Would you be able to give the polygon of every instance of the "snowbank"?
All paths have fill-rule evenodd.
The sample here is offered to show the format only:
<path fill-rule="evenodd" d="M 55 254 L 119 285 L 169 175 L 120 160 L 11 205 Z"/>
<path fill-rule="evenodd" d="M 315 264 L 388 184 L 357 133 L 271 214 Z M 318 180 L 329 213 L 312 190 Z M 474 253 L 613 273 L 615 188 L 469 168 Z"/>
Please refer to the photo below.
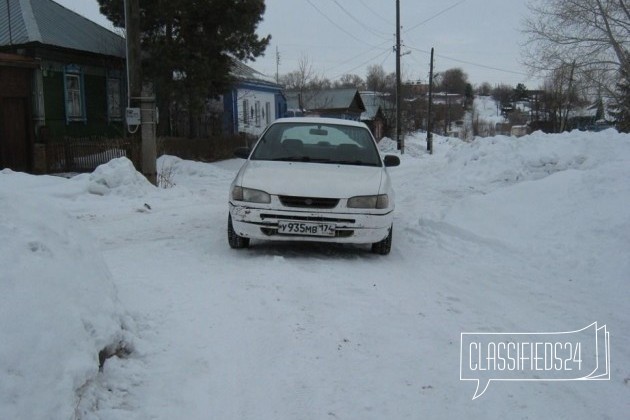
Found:
<path fill-rule="evenodd" d="M 629 321 L 630 227 L 630 135 L 609 131 L 600 133 L 534 134 L 520 138 L 479 138 L 469 142 L 434 135 L 435 154 L 426 154 L 426 135 L 407 136 L 400 166 L 389 168 L 396 191 L 395 239 L 391 256 L 385 259 L 371 255 L 368 248 L 255 243 L 246 253 L 229 249 L 225 237 L 228 186 L 243 160 L 236 159 L 208 164 L 162 156 L 157 169 L 170 168 L 176 189 L 150 188 L 124 160 L 111 162 L 93 173 L 70 179 L 0 172 L 0 419 L 71 418 L 77 411 L 83 419 L 260 418 L 416 418 L 420 412 L 431 418 L 624 418 L 629 409 L 626 380 L 630 357 Z M 543 383 L 495 381 L 483 397 L 471 402 L 475 384 L 459 381 L 460 334 L 465 331 L 570 331 L 596 321 L 609 326 L 612 380 Z M 116 298 L 116 288 L 124 305 L 134 310 L 134 357 L 109 359 L 98 376 L 98 353 L 105 345 L 127 339 L 126 318 Z M 143 194 L 153 210 L 141 214 L 129 200 Z M 91 238 L 76 226 L 81 224 L 97 237 L 111 276 Z M 397 153 L 395 141 L 384 138 L 378 145 L 382 153 Z M 91 181 L 106 198 L 87 193 Z M 70 219 L 54 207 L 62 208 L 75 218 Z"/>
<path fill-rule="evenodd" d="M 121 157 L 113 159 L 107 163 L 100 165 L 96 169 L 88 178 L 88 191 L 93 194 L 101 195 L 114 194 L 127 197 L 137 197 L 142 196 L 156 189 L 142 174 L 137 171 L 130 160 L 125 157 Z"/>
<path fill-rule="evenodd" d="M 619 154 L 620 150 L 628 151 L 630 146 L 625 135 L 612 130 L 608 130 L 598 133 L 575 132 L 560 134 L 548 134 L 537 132 L 520 138 L 503 136 L 484 138 L 477 138 L 471 143 L 457 142 L 445 153 L 449 166 L 453 168 L 451 176 L 457 176 L 460 181 L 469 183 L 477 188 L 494 184 L 513 183 L 544 178 L 554 173 L 571 169 L 584 170 L 618 161 L 625 153 Z"/>
<path fill-rule="evenodd" d="M 125 316 L 116 296 L 116 290 L 103 259 L 93 244 L 94 240 L 68 216 L 55 208 L 49 200 L 10 192 L 16 186 L 4 178 L 0 184 L 0 324 L 0 419 L 70 419 L 74 416 L 82 391 L 99 372 L 99 352 L 107 346 L 127 340 L 123 327 Z"/>

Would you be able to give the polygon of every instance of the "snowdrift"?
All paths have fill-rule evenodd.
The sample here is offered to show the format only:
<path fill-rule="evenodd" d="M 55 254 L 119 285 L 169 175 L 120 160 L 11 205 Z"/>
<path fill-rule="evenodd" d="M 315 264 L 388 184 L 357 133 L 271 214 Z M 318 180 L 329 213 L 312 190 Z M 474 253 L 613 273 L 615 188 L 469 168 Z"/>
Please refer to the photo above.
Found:
<path fill-rule="evenodd" d="M 126 197 L 140 197 L 152 192 L 155 188 L 141 173 L 137 171 L 130 160 L 125 157 L 121 157 L 113 159 L 107 163 L 98 166 L 95 171 L 87 176 L 87 188 L 90 193 L 100 195 L 114 194 Z"/>
<path fill-rule="evenodd" d="M 6 178 L 0 180 L 0 301 L 0 419 L 73 419 L 82 392 L 99 372 L 99 352 L 108 346 L 130 341 L 125 328 L 126 316 L 116 296 L 116 290 L 104 260 L 94 245 L 95 240 L 73 220 L 48 200 L 11 192 L 11 182 Z M 0 176 L 14 178 L 13 174 L 6 172 Z"/>

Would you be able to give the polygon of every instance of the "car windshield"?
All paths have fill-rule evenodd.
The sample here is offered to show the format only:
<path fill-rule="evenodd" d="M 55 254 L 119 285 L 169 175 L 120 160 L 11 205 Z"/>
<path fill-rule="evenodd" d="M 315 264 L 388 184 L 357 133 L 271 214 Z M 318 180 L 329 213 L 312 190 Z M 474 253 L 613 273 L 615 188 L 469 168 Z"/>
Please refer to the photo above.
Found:
<path fill-rule="evenodd" d="M 251 156 L 252 160 L 292 161 L 373 166 L 382 166 L 381 159 L 375 143 L 368 129 L 362 127 L 315 123 L 276 123 L 269 128 L 257 144 Z"/>

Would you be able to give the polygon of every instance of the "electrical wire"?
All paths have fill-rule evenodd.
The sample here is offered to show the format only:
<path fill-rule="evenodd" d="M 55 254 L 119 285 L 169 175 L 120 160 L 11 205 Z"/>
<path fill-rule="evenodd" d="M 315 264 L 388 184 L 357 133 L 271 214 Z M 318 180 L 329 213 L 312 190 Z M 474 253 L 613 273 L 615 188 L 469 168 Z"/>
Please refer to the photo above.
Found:
<path fill-rule="evenodd" d="M 383 62 L 383 64 L 388 57 L 392 54 L 392 50 L 388 49 L 387 50 L 380 53 L 376 56 L 350 69 L 331 78 L 331 80 L 335 80 L 344 75 L 350 73 L 358 68 L 362 67 L 386 54 L 388 54 L 388 55 Z"/>
<path fill-rule="evenodd" d="M 461 5 L 463 3 L 467 1 L 465 0 L 460 0 L 460 1 L 446 8 L 441 11 L 422 21 L 418 23 L 410 28 L 403 31 L 403 33 L 407 33 L 432 20 L 436 18 L 449 11 L 457 6 Z"/>
<path fill-rule="evenodd" d="M 444 59 L 460 63 L 474 66 L 501 72 L 519 75 L 524 76 L 529 76 L 528 74 L 521 72 L 499 68 L 478 63 L 467 61 L 446 56 L 435 53 L 434 56 Z M 430 52 L 425 50 L 420 49 L 408 46 L 406 47 L 423 53 L 430 54 Z"/>
<path fill-rule="evenodd" d="M 357 41 L 373 48 L 377 48 L 376 46 L 372 45 L 361 39 L 357 37 L 356 36 L 339 25 L 330 18 L 323 12 L 310 0 L 306 0 L 314 9 L 334 26 L 352 38 Z"/>
<path fill-rule="evenodd" d="M 338 0 L 332 0 L 341 10 L 355 22 L 361 26 L 368 31 L 382 39 L 383 36 L 388 36 L 389 34 L 383 32 L 377 31 L 374 29 L 370 27 L 360 20 L 358 19 L 339 3 Z"/>
<path fill-rule="evenodd" d="M 391 26 L 394 26 L 395 28 L 395 23 L 391 22 L 384 18 L 383 17 L 382 15 L 376 12 L 369 6 L 363 1 L 365 0 L 359 0 L 359 1 L 363 6 L 365 9 L 369 11 L 380 19 L 384 22 Z"/>

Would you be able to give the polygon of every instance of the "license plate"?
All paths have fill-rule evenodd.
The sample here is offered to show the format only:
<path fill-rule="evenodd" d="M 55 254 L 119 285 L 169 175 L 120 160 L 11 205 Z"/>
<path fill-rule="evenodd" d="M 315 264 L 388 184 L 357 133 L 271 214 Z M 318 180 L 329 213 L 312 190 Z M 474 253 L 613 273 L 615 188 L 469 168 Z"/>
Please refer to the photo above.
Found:
<path fill-rule="evenodd" d="M 283 234 L 303 235 L 312 236 L 335 236 L 335 224 L 316 223 L 285 221 L 278 221 L 278 233 Z"/>

